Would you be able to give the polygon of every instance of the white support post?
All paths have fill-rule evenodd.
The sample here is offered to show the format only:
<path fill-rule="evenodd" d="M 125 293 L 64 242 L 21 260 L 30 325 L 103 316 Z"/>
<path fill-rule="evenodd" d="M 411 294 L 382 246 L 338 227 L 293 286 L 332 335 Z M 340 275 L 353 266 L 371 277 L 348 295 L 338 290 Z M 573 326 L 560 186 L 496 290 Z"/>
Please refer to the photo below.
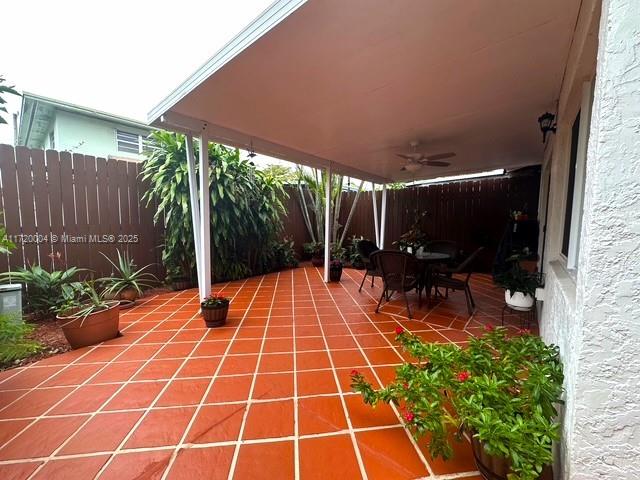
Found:
<path fill-rule="evenodd" d="M 326 169 L 325 201 L 325 220 L 324 243 L 324 281 L 328 283 L 329 281 L 329 269 L 331 249 L 330 241 L 331 237 L 331 202 L 332 170 L 330 164 Z"/>
<path fill-rule="evenodd" d="M 198 192 L 198 185 L 195 170 L 195 160 L 193 150 L 193 140 L 190 134 L 185 135 L 186 143 L 187 164 L 190 196 L 190 201 L 195 253 L 197 270 L 198 286 L 200 295 L 202 298 L 202 283 L 200 282 L 202 269 L 201 258 L 202 246 L 200 240 L 200 210 Z"/>
<path fill-rule="evenodd" d="M 380 234 L 379 233 L 380 239 L 380 249 L 385 249 L 385 230 L 386 224 L 387 202 L 387 185 L 383 183 L 382 196 L 381 211 Z"/>
<path fill-rule="evenodd" d="M 200 200 L 201 204 L 200 213 L 200 225 L 201 257 L 202 271 L 199 284 L 201 285 L 200 294 L 202 300 L 211 294 L 211 252 L 210 229 L 210 202 L 209 177 L 208 139 L 204 131 L 200 137 L 200 151 L 199 155 L 200 163 Z"/>
<path fill-rule="evenodd" d="M 376 184 L 372 182 L 372 194 L 373 210 L 374 222 L 375 238 L 376 246 L 380 246 L 380 238 L 379 221 L 377 205 Z"/>

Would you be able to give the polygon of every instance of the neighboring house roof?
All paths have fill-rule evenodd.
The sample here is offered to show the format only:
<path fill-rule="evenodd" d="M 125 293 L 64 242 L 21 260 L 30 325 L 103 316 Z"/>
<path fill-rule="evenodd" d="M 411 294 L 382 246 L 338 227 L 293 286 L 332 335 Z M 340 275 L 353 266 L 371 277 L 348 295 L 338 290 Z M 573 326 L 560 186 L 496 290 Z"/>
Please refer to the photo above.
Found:
<path fill-rule="evenodd" d="M 56 110 L 62 110 L 123 125 L 142 129 L 151 130 L 150 126 L 142 122 L 94 109 L 42 96 L 23 91 L 21 111 L 16 144 L 31 147 L 37 147 L 43 144 L 45 136 L 55 115 Z"/>

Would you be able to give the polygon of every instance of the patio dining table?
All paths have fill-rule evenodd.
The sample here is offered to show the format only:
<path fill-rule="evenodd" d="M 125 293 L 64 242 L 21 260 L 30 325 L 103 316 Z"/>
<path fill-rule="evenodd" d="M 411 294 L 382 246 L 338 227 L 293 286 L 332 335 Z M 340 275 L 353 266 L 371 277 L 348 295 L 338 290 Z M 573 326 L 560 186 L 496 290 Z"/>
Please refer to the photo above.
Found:
<path fill-rule="evenodd" d="M 449 254 L 436 252 L 417 252 L 414 256 L 421 266 L 422 274 L 421 284 L 425 287 L 426 293 L 427 306 L 430 306 L 432 280 L 433 272 L 432 265 L 444 262 L 451 258 Z"/>

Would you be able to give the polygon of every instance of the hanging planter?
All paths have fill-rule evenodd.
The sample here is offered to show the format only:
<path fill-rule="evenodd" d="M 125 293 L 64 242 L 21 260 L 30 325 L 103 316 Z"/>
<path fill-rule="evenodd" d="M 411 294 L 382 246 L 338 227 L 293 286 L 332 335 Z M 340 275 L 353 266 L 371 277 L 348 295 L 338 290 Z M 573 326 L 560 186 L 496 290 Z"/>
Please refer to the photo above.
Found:
<path fill-rule="evenodd" d="M 201 310 L 203 318 L 207 327 L 210 328 L 220 327 L 226 324 L 226 322 L 230 301 L 230 299 L 219 295 L 211 295 L 201 302 Z"/>

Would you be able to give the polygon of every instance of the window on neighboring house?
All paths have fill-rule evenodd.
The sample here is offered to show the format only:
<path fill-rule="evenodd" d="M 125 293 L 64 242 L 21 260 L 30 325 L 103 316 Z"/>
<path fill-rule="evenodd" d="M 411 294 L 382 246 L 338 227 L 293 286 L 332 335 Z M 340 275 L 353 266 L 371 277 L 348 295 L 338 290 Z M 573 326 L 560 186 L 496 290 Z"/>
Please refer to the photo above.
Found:
<path fill-rule="evenodd" d="M 120 130 L 116 130 L 117 148 L 118 152 L 124 152 L 128 153 L 139 154 L 146 150 L 147 151 L 146 138 L 139 134 L 124 131 Z"/>
<path fill-rule="evenodd" d="M 566 201 L 562 248 L 562 253 L 566 256 L 568 256 L 569 250 L 569 245 L 571 230 L 571 223 L 573 211 L 573 203 L 575 186 L 576 170 L 580 124 L 580 112 L 578 112 L 573 124 L 571 138 L 570 159 Z"/>
<path fill-rule="evenodd" d="M 49 149 L 55 150 L 55 137 L 54 132 L 53 130 L 49 132 Z"/>

